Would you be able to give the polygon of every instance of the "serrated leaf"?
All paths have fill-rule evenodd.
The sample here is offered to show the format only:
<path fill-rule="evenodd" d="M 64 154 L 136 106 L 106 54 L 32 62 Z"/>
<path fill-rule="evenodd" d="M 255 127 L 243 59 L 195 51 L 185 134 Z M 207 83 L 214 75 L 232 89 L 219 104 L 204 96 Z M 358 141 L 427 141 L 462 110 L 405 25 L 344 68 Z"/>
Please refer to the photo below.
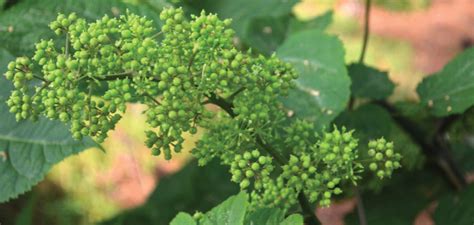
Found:
<path fill-rule="evenodd" d="M 247 193 L 242 192 L 237 195 L 229 198 L 205 214 L 206 216 L 204 220 L 202 221 L 202 225 L 241 225 L 243 224 L 247 208 L 248 203 L 247 199 L 248 199 Z"/>
<path fill-rule="evenodd" d="M 187 213 L 180 212 L 171 222 L 170 225 L 196 225 L 196 223 L 193 218 L 192 216 Z"/>
<path fill-rule="evenodd" d="M 438 205 L 434 214 L 434 219 L 437 224 L 447 224 L 466 225 L 470 225 L 474 224 L 474 185 L 469 185 L 460 195 L 452 194 L 444 197 L 439 200 Z"/>
<path fill-rule="evenodd" d="M 62 13 L 66 14 L 75 12 L 80 16 L 90 20 L 95 20 L 107 14 L 113 16 L 124 13 L 127 9 L 142 16 L 146 16 L 154 20 L 158 27 L 160 26 L 159 15 L 156 11 L 143 5 L 136 6 L 124 3 L 120 0 L 96 1 L 92 4 L 87 0 L 62 1 L 50 0 L 36 1 L 38 0 L 24 0 L 0 14 L 0 27 L 5 28 L 0 30 L 0 46 L 8 50 L 17 56 L 30 54 L 34 48 L 34 44 L 41 39 L 49 39 L 51 38 L 60 39 L 49 29 L 48 24 L 55 19 L 58 13 Z"/>
<path fill-rule="evenodd" d="M 345 126 L 346 128 L 355 130 L 354 135 L 358 138 L 360 143 L 359 149 L 360 149 L 364 155 L 368 150 L 366 145 L 369 140 L 376 139 L 382 137 L 394 142 L 394 150 L 402 155 L 401 163 L 404 169 L 412 170 L 420 166 L 424 159 L 419 146 L 413 142 L 409 136 L 398 126 L 387 111 L 383 108 L 376 105 L 371 104 L 367 105 L 364 105 L 352 111 L 346 111 L 339 116 L 334 122 L 340 126 Z"/>
<path fill-rule="evenodd" d="M 446 65 L 441 71 L 423 79 L 423 80 L 416 89 L 423 105 L 429 107 L 432 114 L 438 116 L 446 116 L 448 115 L 462 113 L 474 104 L 474 48 L 470 48 L 461 53 Z"/>
<path fill-rule="evenodd" d="M 246 221 L 244 224 L 253 225 L 273 225 L 278 224 L 283 220 L 285 215 L 284 211 L 277 208 L 261 208 L 263 209 L 258 209 L 253 212 L 249 215 L 247 216 Z"/>
<path fill-rule="evenodd" d="M 303 225 L 304 220 L 303 219 L 302 215 L 297 214 L 293 214 L 289 216 L 286 219 L 280 223 L 280 225 Z"/>
<path fill-rule="evenodd" d="M 390 80 L 388 76 L 387 72 L 380 71 L 372 67 L 367 66 L 363 64 L 356 63 L 348 65 L 348 71 L 352 81 L 351 88 L 351 92 L 354 97 L 365 98 L 369 98 L 378 100 L 387 98 L 392 94 L 395 86 Z"/>
<path fill-rule="evenodd" d="M 318 30 L 314 29 L 300 32 L 289 37 L 277 51 L 277 55 L 282 59 L 294 65 L 299 74 L 299 78 L 296 81 L 297 86 L 296 90 L 292 90 L 288 97 L 283 100 L 286 107 L 294 112 L 296 116 L 305 117 L 315 122 L 320 127 L 327 125 L 341 112 L 344 110 L 349 99 L 350 91 L 350 80 L 344 62 L 344 49 L 340 40 L 336 37 L 325 34 Z"/>
<path fill-rule="evenodd" d="M 87 138 L 81 141 L 74 140 L 67 127 L 61 123 L 52 121 L 42 118 L 35 122 L 28 121 L 16 122 L 14 115 L 10 113 L 8 107 L 5 102 L 10 93 L 11 85 L 2 75 L 0 81 L 0 115 L 1 120 L 0 129 L 0 202 L 4 202 L 21 194 L 31 189 L 31 187 L 39 182 L 54 164 L 69 156 L 96 145 L 91 139 Z M 0 74 L 4 74 L 7 62 L 13 58 L 6 50 L 0 49 Z"/>
<path fill-rule="evenodd" d="M 104 222 L 100 224 L 115 225 L 142 224 L 168 225 L 178 212 L 194 213 L 196 211 L 204 212 L 219 204 L 229 196 L 238 192 L 238 185 L 231 182 L 227 167 L 222 166 L 218 161 L 212 161 L 203 167 L 199 167 L 195 161 L 192 161 L 184 168 L 174 175 L 160 179 L 160 182 L 147 201 L 143 206 L 137 208 L 123 213 L 108 221 Z"/>

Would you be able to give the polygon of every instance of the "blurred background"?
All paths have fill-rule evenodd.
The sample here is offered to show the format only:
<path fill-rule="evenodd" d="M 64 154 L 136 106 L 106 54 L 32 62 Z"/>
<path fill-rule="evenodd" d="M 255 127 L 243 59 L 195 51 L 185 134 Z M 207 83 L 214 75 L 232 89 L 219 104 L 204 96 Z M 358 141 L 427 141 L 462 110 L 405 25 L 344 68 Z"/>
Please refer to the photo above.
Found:
<path fill-rule="evenodd" d="M 27 194 L 5 204 L 0 204 L 0 220 L 5 224 L 18 224 L 79 225 L 92 224 L 110 219 L 130 209 L 143 205 L 164 177 L 170 176 L 180 170 L 191 159 L 188 153 L 179 154 L 169 162 L 160 157 L 152 157 L 149 150 L 143 145 L 145 138 L 143 131 L 145 119 L 142 113 L 143 105 L 130 104 L 126 115 L 104 144 L 105 152 L 98 149 L 90 149 L 67 159 L 56 165 L 43 181 Z M 437 71 L 456 54 L 474 43 L 474 2 L 470 0 L 373 0 L 370 26 L 371 30 L 366 63 L 387 71 L 390 77 L 397 85 L 396 91 L 391 98 L 392 102 L 403 99 L 417 100 L 415 89 L 417 83 L 426 75 Z M 347 63 L 357 61 L 361 49 L 362 31 L 362 18 L 364 11 L 364 2 L 360 0 L 303 0 L 293 8 L 293 13 L 301 20 L 308 20 L 328 13 L 332 14 L 332 22 L 328 29 L 329 33 L 339 36 L 344 43 Z M 326 224 L 336 224 L 337 217 L 342 213 L 353 210 L 353 202 L 349 201 L 318 212 L 332 221 Z M 199 134 L 189 137 L 185 146 L 187 150 L 191 149 L 195 140 L 199 138 Z M 424 218 L 417 224 L 431 224 L 429 218 Z"/>

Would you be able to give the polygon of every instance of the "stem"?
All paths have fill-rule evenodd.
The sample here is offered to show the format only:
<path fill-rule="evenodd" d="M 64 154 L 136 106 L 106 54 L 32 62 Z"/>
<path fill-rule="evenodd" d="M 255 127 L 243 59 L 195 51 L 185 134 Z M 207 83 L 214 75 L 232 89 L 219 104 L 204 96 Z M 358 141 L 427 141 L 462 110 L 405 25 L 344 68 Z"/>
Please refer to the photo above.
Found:
<path fill-rule="evenodd" d="M 313 209 L 311 205 L 302 191 L 301 191 L 298 196 L 298 200 L 304 214 L 304 221 L 305 221 L 307 225 L 316 225 L 321 224 L 315 215 L 314 209 Z"/>
<path fill-rule="evenodd" d="M 102 79 L 98 79 L 101 80 L 114 80 L 119 78 L 123 78 L 132 77 L 130 76 L 134 73 L 133 72 L 129 71 L 125 72 L 112 74 L 109 74 L 101 76 L 99 77 L 105 77 Z"/>
<path fill-rule="evenodd" d="M 157 38 L 159 36 L 164 32 L 161 31 L 157 33 L 150 37 L 153 39 Z"/>
<path fill-rule="evenodd" d="M 69 58 L 69 34 L 70 33 L 66 32 L 65 51 L 66 58 Z"/>
<path fill-rule="evenodd" d="M 41 77 L 37 75 L 33 74 L 33 77 L 46 83 L 48 83 L 48 81 Z"/>
<path fill-rule="evenodd" d="M 306 197 L 303 192 L 300 192 L 298 196 L 298 200 L 302 210 L 304 214 L 305 220 L 307 225 L 316 225 L 320 224 L 311 205 Z M 232 110 L 233 104 L 220 97 L 213 93 L 209 96 L 209 100 L 204 103 L 211 103 L 218 106 L 225 111 L 232 117 L 236 117 L 236 113 Z M 281 166 L 285 164 L 286 160 L 284 156 L 280 154 L 271 146 L 265 143 L 261 137 L 256 133 L 256 142 L 259 146 L 270 154 L 277 162 Z"/>
<path fill-rule="evenodd" d="M 256 140 L 257 144 L 268 152 L 272 157 L 276 159 L 279 164 L 284 165 L 287 160 L 282 156 L 284 155 L 279 154 L 273 147 L 265 143 L 259 135 L 256 135 Z"/>
<path fill-rule="evenodd" d="M 234 96 L 236 96 L 244 90 L 245 90 L 245 87 L 243 87 L 239 89 L 235 92 L 230 95 L 227 99 L 232 100 L 236 97 Z"/>
<path fill-rule="evenodd" d="M 360 225 L 367 225 L 367 221 L 366 217 L 365 210 L 362 198 L 362 196 L 357 187 L 355 189 L 357 204 L 357 210 L 358 214 L 359 222 Z"/>
<path fill-rule="evenodd" d="M 364 23 L 364 34 L 363 39 L 362 48 L 359 60 L 359 63 L 363 63 L 367 47 L 369 36 L 369 28 L 370 12 L 371 0 L 366 0 L 365 8 Z"/>
<path fill-rule="evenodd" d="M 365 4 L 364 25 L 364 32 L 363 36 L 362 47 L 359 59 L 359 64 L 363 64 L 367 48 L 369 37 L 369 26 L 370 16 L 371 0 L 366 0 Z M 365 208 L 364 208 L 362 196 L 357 187 L 355 187 L 356 198 L 357 202 L 357 211 L 360 225 L 367 225 L 367 221 L 366 217 Z M 355 100 L 354 96 L 351 95 L 348 105 L 348 110 L 353 110 L 354 106 Z"/>
<path fill-rule="evenodd" d="M 157 105 L 161 105 L 161 103 L 148 93 L 144 92 L 143 96 L 144 95 L 146 97 L 150 98 L 150 100 L 151 100 L 157 104 Z"/>

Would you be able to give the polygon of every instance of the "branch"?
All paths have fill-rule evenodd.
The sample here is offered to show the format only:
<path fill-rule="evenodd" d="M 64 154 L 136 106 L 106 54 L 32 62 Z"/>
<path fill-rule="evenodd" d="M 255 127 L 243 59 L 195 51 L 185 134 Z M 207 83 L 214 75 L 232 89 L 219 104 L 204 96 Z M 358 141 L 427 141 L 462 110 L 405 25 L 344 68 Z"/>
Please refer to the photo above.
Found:
<path fill-rule="evenodd" d="M 455 163 L 450 153 L 451 151 L 448 144 L 446 143 L 445 136 L 447 130 L 455 120 L 460 117 L 455 116 L 447 117 L 441 120 L 440 124 L 437 129 L 434 136 L 430 139 L 426 139 L 427 133 L 423 129 L 416 125 L 416 123 L 409 118 L 405 117 L 399 113 L 397 109 L 384 101 L 375 102 L 387 110 L 395 121 L 410 137 L 413 141 L 421 147 L 425 155 L 434 159 L 438 166 L 443 172 L 450 183 L 458 190 L 462 190 L 467 184 L 462 172 Z"/>
<path fill-rule="evenodd" d="M 144 91 L 143 96 L 147 97 L 151 100 L 158 105 L 161 105 L 161 103 L 151 95 L 149 93 L 145 92 Z"/>
<path fill-rule="evenodd" d="M 366 0 L 365 8 L 364 23 L 364 34 L 363 39 L 362 48 L 359 60 L 359 63 L 363 63 L 367 47 L 369 36 L 369 30 L 370 12 L 371 0 Z"/>

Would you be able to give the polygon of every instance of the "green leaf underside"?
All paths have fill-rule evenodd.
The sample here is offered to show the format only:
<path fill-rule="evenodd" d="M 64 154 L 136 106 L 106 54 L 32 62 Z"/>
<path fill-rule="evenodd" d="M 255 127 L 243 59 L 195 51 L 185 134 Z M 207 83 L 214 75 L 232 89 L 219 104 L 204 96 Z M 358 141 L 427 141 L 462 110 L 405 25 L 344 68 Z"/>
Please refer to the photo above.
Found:
<path fill-rule="evenodd" d="M 5 102 L 9 95 L 11 90 L 10 82 L 1 75 L 0 82 L 0 116 L 1 120 L 0 127 L 0 185 L 0 202 L 4 202 L 21 194 L 31 189 L 31 187 L 39 182 L 54 164 L 69 156 L 96 145 L 91 139 L 87 138 L 82 141 L 73 140 L 66 126 L 59 122 L 55 122 L 42 118 L 37 122 L 26 121 L 16 122 L 14 115 L 10 113 L 8 107 Z M 6 64 L 14 58 L 4 49 L 0 49 L 0 74 L 5 73 Z"/>
<path fill-rule="evenodd" d="M 348 67 L 348 71 L 352 81 L 351 88 L 351 92 L 353 96 L 361 98 L 382 99 L 389 97 L 393 92 L 395 85 L 389 80 L 387 72 L 383 72 L 376 69 L 372 67 L 367 66 L 363 64 L 350 64 Z"/>
<path fill-rule="evenodd" d="M 288 97 L 283 100 L 285 105 L 289 110 L 293 111 L 296 116 L 303 117 L 315 122 L 320 127 L 327 125 L 345 108 L 350 96 L 350 80 L 344 62 L 344 49 L 340 40 L 336 37 L 325 34 L 318 30 L 314 29 L 297 33 L 289 37 L 277 51 L 277 55 L 284 60 L 294 65 L 299 74 L 299 78 L 296 80 L 297 88 L 291 91 Z"/>
<path fill-rule="evenodd" d="M 432 114 L 436 116 L 446 116 L 448 115 L 462 113 L 474 104 L 474 48 L 470 48 L 461 53 L 446 65 L 441 71 L 426 78 L 420 84 L 417 89 L 419 95 L 421 100 L 421 104 L 430 108 Z"/>

